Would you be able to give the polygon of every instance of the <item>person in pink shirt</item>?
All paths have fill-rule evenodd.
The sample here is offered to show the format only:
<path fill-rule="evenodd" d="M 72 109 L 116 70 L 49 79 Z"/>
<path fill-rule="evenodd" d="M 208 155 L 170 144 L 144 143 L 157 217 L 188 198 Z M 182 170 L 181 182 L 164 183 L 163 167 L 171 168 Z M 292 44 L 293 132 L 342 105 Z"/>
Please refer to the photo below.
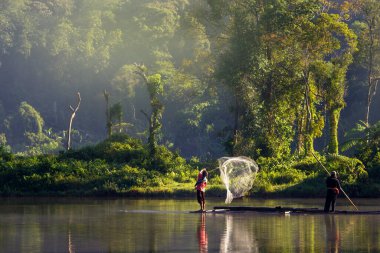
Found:
<path fill-rule="evenodd" d="M 207 185 L 207 179 L 208 173 L 206 169 L 204 168 L 199 172 L 196 184 L 195 183 L 195 187 L 197 191 L 197 197 L 198 203 L 199 203 L 201 208 L 200 211 L 204 212 L 205 210 L 205 189 Z"/>

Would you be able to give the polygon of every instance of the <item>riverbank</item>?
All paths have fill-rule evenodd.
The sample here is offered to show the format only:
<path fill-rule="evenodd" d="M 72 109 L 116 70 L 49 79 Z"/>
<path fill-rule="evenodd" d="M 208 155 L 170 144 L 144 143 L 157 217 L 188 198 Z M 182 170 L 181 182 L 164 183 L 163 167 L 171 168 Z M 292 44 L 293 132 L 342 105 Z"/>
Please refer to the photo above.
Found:
<path fill-rule="evenodd" d="M 194 189 L 191 185 L 187 184 L 186 185 L 169 187 L 130 187 L 132 188 L 117 191 L 117 190 L 110 188 L 88 190 L 80 189 L 71 189 L 64 191 L 46 191 L 42 190 L 38 191 L 12 192 L 0 193 L 0 196 L 5 197 L 87 197 L 91 197 L 140 198 L 162 198 L 166 199 L 187 198 L 194 198 L 196 193 Z M 255 185 L 253 188 L 244 198 L 256 198 L 260 199 L 281 198 L 324 198 L 326 190 L 323 179 L 319 186 L 303 189 L 303 186 L 297 185 L 289 187 L 281 186 L 277 186 L 277 190 L 269 192 L 264 191 Z M 224 199 L 226 196 L 226 188 L 222 185 L 209 185 L 206 191 L 206 198 L 220 198 Z M 354 194 L 351 189 L 345 186 L 345 190 L 350 197 L 361 198 L 377 198 L 380 196 L 378 187 L 376 192 L 372 192 L 373 194 L 364 195 Z M 341 198 L 345 197 L 341 194 Z"/>
<path fill-rule="evenodd" d="M 126 136 L 115 136 L 96 145 L 87 147 L 77 150 L 56 154 L 33 156 L 18 156 L 3 150 L 0 154 L 0 196 L 114 196 L 137 197 L 163 197 L 167 198 L 186 197 L 193 197 L 195 193 L 194 185 L 199 169 L 204 168 L 217 168 L 217 161 L 201 162 L 195 158 L 187 160 L 163 146 L 158 146 L 156 157 L 151 157 L 146 146 L 137 140 Z M 324 197 L 326 173 L 314 157 L 306 157 L 300 158 L 295 157 L 281 158 L 275 158 L 259 157 L 256 161 L 259 167 L 253 187 L 247 195 L 262 198 Z M 342 156 L 317 156 L 326 167 L 328 171 L 337 171 L 343 187 L 348 195 L 352 197 L 380 197 L 379 170 L 380 160 L 373 159 L 371 164 L 367 168 L 359 159 Z M 224 197 L 226 192 L 217 170 L 209 174 L 209 182 L 207 190 L 207 196 L 214 197 Z"/>

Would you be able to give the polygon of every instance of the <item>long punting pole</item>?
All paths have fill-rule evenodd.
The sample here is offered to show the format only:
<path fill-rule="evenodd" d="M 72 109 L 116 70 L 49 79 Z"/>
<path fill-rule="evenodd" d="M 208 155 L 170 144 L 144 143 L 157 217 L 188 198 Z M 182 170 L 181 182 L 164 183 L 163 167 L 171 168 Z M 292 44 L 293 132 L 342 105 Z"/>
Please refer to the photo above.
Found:
<path fill-rule="evenodd" d="M 345 196 L 355 208 L 358 212 L 359 210 L 349 197 L 343 189 L 341 188 L 342 193 L 345 195 Z M 330 174 L 330 173 L 326 168 L 315 155 L 312 151 L 312 154 L 314 157 L 323 168 L 327 173 L 329 176 Z"/>

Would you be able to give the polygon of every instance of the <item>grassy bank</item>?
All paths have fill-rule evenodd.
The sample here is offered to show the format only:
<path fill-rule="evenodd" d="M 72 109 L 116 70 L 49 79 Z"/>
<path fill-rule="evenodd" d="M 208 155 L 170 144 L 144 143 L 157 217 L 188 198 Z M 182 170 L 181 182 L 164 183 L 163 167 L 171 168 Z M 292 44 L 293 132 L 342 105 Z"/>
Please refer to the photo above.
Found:
<path fill-rule="evenodd" d="M 48 155 L 24 157 L 16 156 L 2 149 L 0 155 L 0 194 L 4 196 L 17 196 L 34 195 L 43 196 L 127 196 L 168 197 L 194 197 L 194 185 L 199 169 L 204 166 L 215 169 L 215 162 L 203 164 L 194 158 L 188 161 L 162 146 L 158 148 L 157 156 L 153 159 L 149 155 L 147 147 L 137 140 L 124 136 L 115 136 L 110 139 L 93 146 L 56 155 Z M 260 157 L 257 161 L 260 169 L 255 181 L 254 186 L 248 194 L 257 197 L 323 197 L 325 193 L 324 181 L 326 177 L 326 173 L 313 157 L 299 159 L 292 157 L 285 159 L 266 158 Z M 367 167 L 360 160 L 341 156 L 320 156 L 319 158 L 329 171 L 334 170 L 338 172 L 342 185 L 348 194 L 353 197 L 380 197 L 380 184 L 376 183 L 380 177 L 378 172 L 380 160 L 372 159 L 372 165 Z M 224 197 L 226 193 L 217 171 L 209 174 L 208 196 Z"/>

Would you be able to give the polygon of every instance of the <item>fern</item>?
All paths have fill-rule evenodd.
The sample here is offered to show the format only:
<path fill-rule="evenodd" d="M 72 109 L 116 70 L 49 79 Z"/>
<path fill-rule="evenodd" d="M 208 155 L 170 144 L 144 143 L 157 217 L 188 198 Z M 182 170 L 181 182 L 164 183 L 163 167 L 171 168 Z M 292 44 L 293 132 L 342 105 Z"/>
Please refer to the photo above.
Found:
<path fill-rule="evenodd" d="M 371 149 L 376 150 L 380 145 L 380 121 L 371 126 L 362 121 L 359 121 L 354 128 L 350 130 L 344 135 L 348 137 L 348 140 L 342 144 L 342 152 L 352 148 L 356 148 L 360 150 L 367 149 Z"/>

